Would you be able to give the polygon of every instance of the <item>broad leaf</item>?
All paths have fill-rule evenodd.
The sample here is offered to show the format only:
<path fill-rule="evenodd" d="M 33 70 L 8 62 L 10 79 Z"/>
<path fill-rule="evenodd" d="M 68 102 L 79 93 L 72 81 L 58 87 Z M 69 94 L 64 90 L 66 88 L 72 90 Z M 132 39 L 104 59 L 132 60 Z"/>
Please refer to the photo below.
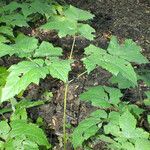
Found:
<path fill-rule="evenodd" d="M 73 20 L 77 20 L 81 21 L 91 19 L 95 16 L 93 15 L 89 12 L 84 10 L 82 10 L 71 5 L 70 5 L 68 9 L 65 10 L 64 14 L 69 18 Z"/>
<path fill-rule="evenodd" d="M 36 59 L 32 61 L 23 61 L 19 63 L 16 65 L 12 65 L 9 69 L 10 74 L 9 75 L 7 79 L 6 85 L 5 86 L 2 91 L 2 93 L 1 102 L 5 101 L 13 97 L 17 94 L 18 94 L 23 90 L 25 90 L 30 83 L 33 83 L 38 84 L 40 79 L 41 78 L 45 78 L 48 73 L 48 69 L 43 66 L 44 65 L 44 61 L 41 59 Z"/>
<path fill-rule="evenodd" d="M 135 87 L 135 83 L 134 85 L 132 82 L 125 78 L 119 73 L 117 76 L 112 76 L 109 81 L 114 84 L 118 84 L 119 89 L 124 89 L 132 87 Z"/>
<path fill-rule="evenodd" d="M 41 26 L 41 29 L 50 30 L 54 30 L 58 31 L 58 35 L 61 37 L 65 37 L 67 35 L 75 35 L 75 34 L 77 31 L 77 22 L 71 19 L 69 19 L 64 16 L 56 16 L 51 19 L 45 24 Z"/>
<path fill-rule="evenodd" d="M 5 35 L 14 37 L 13 33 L 13 29 L 11 27 L 5 26 L 1 26 L 0 29 L 0 33 L 5 34 Z"/>
<path fill-rule="evenodd" d="M 16 52 L 21 53 L 30 53 L 34 51 L 38 46 L 38 40 L 36 38 L 27 36 L 22 34 L 19 34 L 15 40 L 15 44 L 13 45 L 13 49 L 14 48 Z"/>
<path fill-rule="evenodd" d="M 112 106 L 110 105 L 116 105 L 118 104 L 120 100 L 119 100 L 122 95 L 120 91 L 120 90 L 117 89 L 104 86 L 98 86 L 90 88 L 89 87 L 88 91 L 84 92 L 85 93 L 80 94 L 80 99 L 86 101 L 92 102 L 92 105 L 100 107 L 102 107 L 107 108 Z"/>
<path fill-rule="evenodd" d="M 130 39 L 126 39 L 124 43 L 120 45 L 118 42 L 117 38 L 114 36 L 112 36 L 108 49 L 107 49 L 109 53 L 115 56 L 117 56 L 126 60 L 130 62 L 135 62 L 140 64 L 143 63 L 148 63 L 149 61 L 140 53 L 141 49 L 141 47 L 139 46 L 134 42 Z"/>
<path fill-rule="evenodd" d="M 150 148 L 150 140 L 144 139 L 138 139 L 137 141 L 136 139 L 135 146 L 135 150 L 149 150 Z"/>
<path fill-rule="evenodd" d="M 62 55 L 62 49 L 58 47 L 54 47 L 51 43 L 43 41 L 39 47 L 40 48 L 36 49 L 34 56 L 35 57 L 47 57 L 56 56 L 54 57 Z"/>
<path fill-rule="evenodd" d="M 75 129 L 73 133 L 72 138 L 73 147 L 76 149 L 77 147 L 81 147 L 83 142 L 92 136 L 96 134 L 96 133 L 99 129 L 97 125 L 95 124 L 97 124 L 101 121 L 97 119 L 88 118 L 90 119 L 87 119 L 80 123 L 80 125 L 76 128 Z M 86 133 L 86 131 L 88 133 L 88 137 Z"/>
<path fill-rule="evenodd" d="M 13 14 L 5 15 L 1 17 L 0 18 L 0 22 L 3 22 L 7 24 L 8 25 L 12 25 L 14 27 L 15 26 L 24 27 L 22 26 L 27 26 L 28 28 L 28 25 L 26 21 L 27 21 L 26 18 L 22 15 L 18 13 L 17 14 Z"/>
<path fill-rule="evenodd" d="M 87 24 L 79 24 L 78 27 L 78 33 L 82 36 L 86 38 L 86 39 L 93 40 L 93 38 L 96 36 L 92 34 L 95 32 L 95 29 L 90 26 Z"/>
<path fill-rule="evenodd" d="M 56 58 L 54 58 L 56 59 L 51 61 L 47 60 L 46 63 L 48 71 L 49 69 L 50 75 L 54 78 L 56 78 L 61 80 L 66 83 L 68 80 L 68 74 L 70 70 L 71 72 L 71 68 L 70 64 L 73 62 L 69 60 L 60 60 Z"/>
<path fill-rule="evenodd" d="M 10 56 L 14 54 L 15 52 L 15 51 L 12 46 L 6 44 L 0 43 L 0 57 L 2 57 L 6 55 L 10 55 Z"/>

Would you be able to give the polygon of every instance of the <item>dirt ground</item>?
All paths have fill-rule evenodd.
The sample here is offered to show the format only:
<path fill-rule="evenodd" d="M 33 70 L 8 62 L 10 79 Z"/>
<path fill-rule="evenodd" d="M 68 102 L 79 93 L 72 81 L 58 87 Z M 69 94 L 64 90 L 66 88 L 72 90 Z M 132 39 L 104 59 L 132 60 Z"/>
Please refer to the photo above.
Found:
<path fill-rule="evenodd" d="M 91 11 L 95 16 L 93 20 L 88 23 L 96 29 L 96 39 L 91 42 L 100 47 L 105 48 L 107 47 L 109 40 L 108 42 L 107 36 L 111 35 L 115 35 L 122 39 L 126 38 L 130 38 L 137 42 L 141 46 L 143 50 L 144 55 L 150 59 L 150 0 L 65 0 L 67 4 L 73 5 L 82 9 Z M 67 101 L 67 123 L 72 125 L 74 127 L 91 112 L 96 109 L 89 104 L 80 101 L 78 97 L 80 93 L 82 93 L 88 87 L 95 85 L 109 85 L 108 80 L 110 74 L 100 68 L 96 69 L 89 75 L 86 74 L 79 78 L 76 77 L 81 73 L 85 71 L 84 67 L 80 59 L 83 55 L 83 49 L 91 43 L 86 40 L 81 38 L 77 38 L 75 45 L 74 54 L 73 56 L 76 60 L 72 67 L 73 72 L 70 72 L 69 78 L 74 80 L 70 83 Z M 39 117 L 42 117 L 44 121 L 44 127 L 51 142 L 56 146 L 56 150 L 61 150 L 61 142 L 62 130 L 63 108 L 63 96 L 64 87 L 63 83 L 57 80 L 49 77 L 41 81 L 39 86 L 34 85 L 30 85 L 26 93 L 26 97 L 34 100 L 42 98 L 41 96 L 44 90 L 53 91 L 54 97 L 50 103 L 35 108 L 29 109 L 29 114 L 32 119 L 35 120 Z M 63 47 L 64 51 L 64 57 L 67 57 L 71 48 L 73 38 L 68 37 L 68 38 L 59 39 L 56 37 L 48 35 L 44 35 L 39 33 L 36 36 L 40 39 L 53 42 L 56 45 Z M 139 99 L 139 96 L 136 91 L 128 91 L 124 96 L 131 97 L 128 99 Z M 99 142 L 99 145 L 95 145 L 95 150 L 104 150 L 104 144 Z M 71 133 L 73 128 L 68 128 L 67 132 Z M 71 146 L 72 145 L 68 145 L 68 150 L 73 150 Z M 11 60 L 18 61 L 13 58 L 10 58 L 9 62 L 12 63 Z M 5 62 L 0 62 L 2 64 Z"/>

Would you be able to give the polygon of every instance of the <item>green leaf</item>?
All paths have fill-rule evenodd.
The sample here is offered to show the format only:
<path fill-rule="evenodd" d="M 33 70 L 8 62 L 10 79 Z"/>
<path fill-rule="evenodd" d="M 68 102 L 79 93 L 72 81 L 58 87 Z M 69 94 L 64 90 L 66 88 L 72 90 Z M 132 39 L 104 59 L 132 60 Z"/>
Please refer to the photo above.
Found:
<path fill-rule="evenodd" d="M 51 43 L 43 41 L 39 47 L 40 48 L 36 49 L 34 56 L 35 57 L 46 57 L 57 56 L 61 56 L 62 54 L 62 49 L 58 47 L 54 47 Z"/>
<path fill-rule="evenodd" d="M 80 99 L 86 101 L 92 102 L 92 105 L 100 107 L 102 107 L 106 108 L 111 107 L 111 104 L 116 105 L 119 103 L 119 100 L 122 95 L 120 91 L 120 90 L 117 89 L 104 86 L 97 86 L 95 87 L 89 88 L 88 91 L 84 92 L 85 93 L 80 94 Z"/>
<path fill-rule="evenodd" d="M 49 69 L 50 75 L 54 78 L 56 78 L 61 80 L 66 83 L 68 80 L 68 74 L 70 70 L 71 72 L 71 67 L 70 65 L 72 61 L 68 60 L 62 60 L 57 59 L 50 61 L 48 60 L 45 62 L 47 66 L 48 71 Z"/>
<path fill-rule="evenodd" d="M 14 54 L 15 52 L 13 48 L 9 45 L 1 43 L 0 44 L 0 57 L 2 57 L 6 55 L 10 55 L 10 56 Z"/>
<path fill-rule="evenodd" d="M 82 36 L 86 38 L 86 39 L 93 40 L 93 38 L 96 36 L 92 34 L 95 32 L 95 29 L 90 26 L 87 24 L 79 24 L 78 29 L 78 33 Z"/>
<path fill-rule="evenodd" d="M 135 146 L 135 150 L 149 150 L 150 148 L 150 141 L 146 139 L 138 139 L 137 141 L 136 139 Z"/>
<path fill-rule="evenodd" d="M 10 129 L 9 125 L 8 125 L 7 121 L 0 121 L 0 138 L 4 139 L 5 141 L 7 139 Z"/>
<path fill-rule="evenodd" d="M 110 123 L 104 126 L 104 130 L 105 134 L 110 134 L 114 136 L 120 136 L 121 134 L 121 133 L 120 129 L 118 125 L 112 124 L 110 121 Z"/>
<path fill-rule="evenodd" d="M 110 43 L 107 50 L 108 50 L 109 53 L 115 56 L 117 56 L 126 60 L 130 62 L 135 62 L 140 64 L 143 63 L 147 63 L 149 62 L 147 58 L 146 58 L 140 53 L 141 49 L 140 45 L 139 47 L 135 42 L 132 42 L 134 41 L 130 39 L 126 39 L 123 44 L 120 45 L 118 42 L 117 38 L 114 36 L 112 36 Z"/>
<path fill-rule="evenodd" d="M 137 122 L 134 116 L 127 110 L 120 116 L 119 120 L 119 124 L 121 129 L 124 130 L 134 130 L 136 128 L 136 124 Z"/>
<path fill-rule="evenodd" d="M 9 4 L 4 6 L 3 9 L 5 11 L 9 11 L 9 13 L 11 13 L 18 8 L 22 7 L 21 6 L 21 4 L 16 2 L 10 2 Z"/>
<path fill-rule="evenodd" d="M 148 115 L 147 118 L 149 125 L 150 123 L 150 115 Z"/>
<path fill-rule="evenodd" d="M 124 89 L 132 87 L 135 87 L 135 84 L 134 84 L 130 81 L 122 76 L 120 72 L 117 76 L 112 76 L 109 81 L 114 84 L 118 84 L 119 89 Z"/>
<path fill-rule="evenodd" d="M 7 69 L 5 67 L 1 67 L 0 65 L 0 86 L 4 86 L 6 82 L 6 79 L 8 75 Z"/>
<path fill-rule="evenodd" d="M 77 20 L 81 21 L 91 19 L 95 16 L 89 12 L 88 11 L 82 10 L 71 5 L 70 5 L 68 9 L 66 9 L 64 13 L 66 17 L 67 16 L 69 18 L 73 20 Z"/>
<path fill-rule="evenodd" d="M 38 46 L 38 40 L 36 38 L 27 36 L 22 34 L 19 34 L 15 40 L 15 44 L 13 45 L 13 49 L 14 48 L 16 52 L 21 53 L 30 53 L 34 51 Z"/>
<path fill-rule="evenodd" d="M 1 102 L 5 101 L 13 97 L 17 94 L 18 94 L 23 90 L 25 90 L 30 83 L 33 83 L 38 84 L 40 79 L 41 78 L 45 78 L 48 73 L 48 69 L 43 66 L 44 65 L 44 61 L 41 59 L 34 59 L 36 60 L 28 61 L 23 61 L 19 63 L 16 65 L 12 65 L 9 69 L 10 74 L 9 75 L 7 79 L 6 85 L 5 86 L 2 91 L 2 93 Z"/>
<path fill-rule="evenodd" d="M 119 112 L 115 112 L 113 111 L 109 113 L 109 117 L 108 117 L 110 122 L 116 125 L 120 124 L 119 123 L 120 112 L 119 114 Z"/>
<path fill-rule="evenodd" d="M 94 135 L 95 135 L 98 130 L 99 130 L 98 123 L 100 123 L 101 119 L 100 121 L 100 118 L 96 118 L 92 117 L 86 119 L 82 121 L 81 121 L 77 128 L 76 127 L 72 135 L 72 140 L 73 146 L 75 149 L 82 146 L 82 143 L 89 138 Z"/>
<path fill-rule="evenodd" d="M 52 15 L 52 6 L 50 5 L 48 5 L 48 3 L 44 1 L 39 0 L 35 0 L 30 4 L 30 8 L 33 14 L 34 13 L 39 13 L 43 15 L 50 16 Z"/>
<path fill-rule="evenodd" d="M 13 27 L 15 26 L 24 27 L 22 26 L 27 26 L 28 28 L 28 25 L 26 21 L 27 21 L 25 17 L 22 15 L 18 13 L 17 14 L 13 14 L 5 15 L 0 18 L 0 22 L 3 22 L 7 24 L 8 25 L 12 25 Z"/>
<path fill-rule="evenodd" d="M 146 85 L 149 86 L 150 86 L 150 71 L 148 70 L 140 70 L 138 73 L 138 80 L 143 80 Z"/>
<path fill-rule="evenodd" d="M 58 31 L 59 38 L 60 37 L 65 37 L 67 35 L 75 35 L 75 34 L 77 31 L 77 22 L 71 19 L 69 19 L 63 16 L 56 16 L 52 18 L 51 18 L 47 23 L 41 26 L 41 29 L 50 30 L 54 30 Z"/>
<path fill-rule="evenodd" d="M 125 137 L 129 138 L 135 130 L 137 121 L 136 120 L 134 116 L 127 110 L 120 116 L 119 121 L 119 125 L 122 130 L 123 133 Z"/>
<path fill-rule="evenodd" d="M 12 121 L 10 124 L 12 129 L 10 132 L 10 137 L 13 138 L 17 138 L 25 136 L 29 141 L 36 143 L 39 145 L 42 145 L 48 147 L 46 148 L 50 148 L 50 146 L 49 142 L 48 142 L 46 137 L 43 131 L 34 124 L 30 123 L 31 124 L 28 124 L 25 122 L 21 120 L 14 120 L 16 121 Z"/>
<path fill-rule="evenodd" d="M 14 37 L 13 33 L 13 29 L 11 27 L 5 26 L 1 26 L 0 29 L 0 33 L 5 34 L 5 35 Z"/>
<path fill-rule="evenodd" d="M 85 54 L 89 54 L 88 55 L 87 57 L 83 59 L 84 64 L 86 65 L 86 70 L 87 68 L 88 73 L 95 69 L 95 68 L 97 65 L 100 66 L 105 69 L 112 73 L 112 74 L 116 76 L 120 73 L 122 76 L 130 81 L 134 84 L 137 85 L 137 80 L 136 73 L 135 73 L 133 68 L 129 62 L 123 59 L 109 54 L 104 51 L 104 50 L 94 46 L 95 45 L 90 45 L 89 47 L 85 48 Z"/>

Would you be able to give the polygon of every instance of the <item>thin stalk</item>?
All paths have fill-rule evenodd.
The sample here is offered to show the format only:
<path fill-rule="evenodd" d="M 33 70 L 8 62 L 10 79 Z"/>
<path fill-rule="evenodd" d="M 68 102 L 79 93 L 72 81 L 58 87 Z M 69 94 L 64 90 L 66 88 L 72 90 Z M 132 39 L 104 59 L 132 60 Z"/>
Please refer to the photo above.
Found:
<path fill-rule="evenodd" d="M 75 44 L 76 36 L 74 36 L 73 39 L 73 41 L 70 54 L 69 59 L 72 59 L 73 52 Z"/>
<path fill-rule="evenodd" d="M 67 139 L 66 130 L 66 113 L 67 99 L 68 88 L 69 84 L 67 82 L 65 85 L 64 99 L 64 107 L 63 120 L 63 132 L 64 146 L 64 150 L 66 150 Z"/>
<path fill-rule="evenodd" d="M 64 100 L 64 108 L 63 112 L 64 110 L 63 115 L 63 136 L 64 146 L 64 150 L 68 150 L 66 149 L 67 147 L 67 141 L 66 126 L 66 115 L 67 101 L 67 97 L 69 84 L 68 80 L 65 84 Z M 75 36 L 74 36 L 72 45 L 70 54 L 69 59 L 72 59 L 73 52 L 75 44 L 75 40 L 76 40 Z"/>

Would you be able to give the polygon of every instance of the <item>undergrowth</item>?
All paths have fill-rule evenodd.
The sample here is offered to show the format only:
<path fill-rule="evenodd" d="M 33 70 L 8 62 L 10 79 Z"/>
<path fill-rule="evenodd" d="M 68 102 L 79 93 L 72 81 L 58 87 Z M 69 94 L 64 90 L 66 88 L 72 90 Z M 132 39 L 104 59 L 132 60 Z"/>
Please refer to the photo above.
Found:
<path fill-rule="evenodd" d="M 6 102 L 10 104 L 11 108 L 4 108 L 0 110 L 1 117 L 0 126 L 0 149 L 12 150 L 25 149 L 23 150 L 53 149 L 42 129 L 32 122 L 28 117 L 26 109 L 32 107 L 44 104 L 46 100 L 33 101 L 25 99 L 23 93 L 31 83 L 39 84 L 40 80 L 49 75 L 62 81 L 66 87 L 64 101 L 64 120 L 63 124 L 64 138 L 64 149 L 67 149 L 67 141 L 71 141 L 74 148 L 93 149 L 93 148 L 89 143 L 93 145 L 101 141 L 106 142 L 106 147 L 115 150 L 149 150 L 150 145 L 149 136 L 149 131 L 139 126 L 139 122 L 147 110 L 146 108 L 150 106 L 150 95 L 149 91 L 145 92 L 148 98 L 139 102 L 138 105 L 127 102 L 123 98 L 122 89 L 125 89 L 138 87 L 138 80 L 142 80 L 149 86 L 149 81 L 146 75 L 140 74 L 135 66 L 137 65 L 149 63 L 148 59 L 141 54 L 141 47 L 136 44 L 133 40 L 127 39 L 120 44 L 116 36 L 111 36 L 107 50 L 97 47 L 92 44 L 85 48 L 84 53 L 84 58 L 81 60 L 85 66 L 86 70 L 84 73 L 90 74 L 95 68 L 100 67 L 113 74 L 109 81 L 111 86 L 100 85 L 95 87 L 91 87 L 79 96 L 82 101 L 89 102 L 98 109 L 93 112 L 75 128 L 71 138 L 66 133 L 66 111 L 68 87 L 71 81 L 68 80 L 68 74 L 71 70 L 71 65 L 75 60 L 72 59 L 73 52 L 76 36 L 81 36 L 89 40 L 93 40 L 95 30 L 86 21 L 95 17 L 90 12 L 82 10 L 70 5 L 68 6 L 62 6 L 58 3 L 54 1 L 44 0 L 27 0 L 23 2 L 17 1 L 10 2 L 9 5 L 2 1 L 0 11 L 0 57 L 2 58 L 12 56 L 19 58 L 20 62 L 12 65 L 8 68 L 1 66 L 0 69 L 0 98 L 1 108 Z M 69 59 L 62 59 L 62 55 L 63 49 L 60 47 L 56 47 L 51 43 L 47 41 L 39 41 L 36 37 L 26 35 L 20 32 L 20 28 L 24 27 L 31 28 L 40 20 L 44 20 L 37 28 L 41 31 L 48 31 L 55 30 L 60 38 L 68 36 L 72 36 L 74 39 Z M 147 119 L 146 121 L 150 126 L 150 115 L 146 115 Z M 9 113 L 11 114 L 9 119 L 5 118 L 5 113 Z"/>

